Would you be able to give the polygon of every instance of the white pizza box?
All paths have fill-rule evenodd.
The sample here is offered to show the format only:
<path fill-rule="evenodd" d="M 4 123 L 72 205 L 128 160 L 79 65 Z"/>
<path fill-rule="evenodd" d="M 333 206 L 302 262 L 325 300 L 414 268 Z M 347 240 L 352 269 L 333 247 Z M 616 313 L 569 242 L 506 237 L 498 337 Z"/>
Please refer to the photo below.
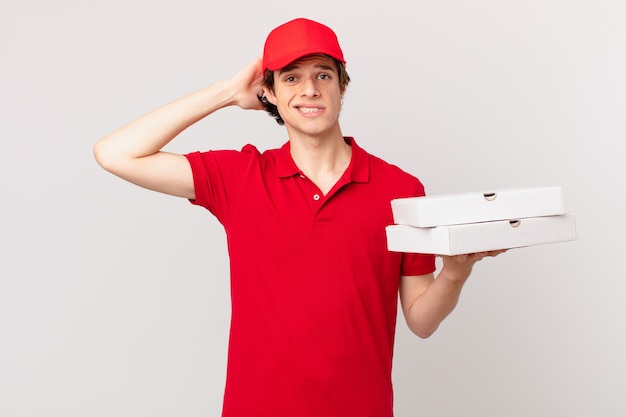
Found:
<path fill-rule="evenodd" d="M 560 186 L 515 188 L 484 192 L 474 192 L 393 199 L 391 205 L 394 223 L 418 227 L 429 227 L 491 221 L 516 219 L 564 214 L 563 193 Z"/>
<path fill-rule="evenodd" d="M 424 253 L 440 255 L 454 255 L 537 245 L 575 240 L 577 235 L 577 222 L 575 214 L 565 214 L 560 215 L 526 218 L 522 219 L 440 226 L 428 228 L 415 227 L 404 225 L 391 225 L 386 227 L 388 249 L 395 252 L 416 253 Z"/>

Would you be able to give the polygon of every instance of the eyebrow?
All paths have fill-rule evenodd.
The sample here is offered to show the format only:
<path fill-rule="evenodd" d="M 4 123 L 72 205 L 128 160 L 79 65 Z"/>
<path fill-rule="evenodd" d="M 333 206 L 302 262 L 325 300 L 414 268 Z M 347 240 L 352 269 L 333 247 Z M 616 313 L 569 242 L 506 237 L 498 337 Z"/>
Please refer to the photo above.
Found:
<path fill-rule="evenodd" d="M 329 71 L 336 71 L 336 69 L 329 65 L 320 63 L 318 63 L 314 65 L 315 68 L 324 70 Z M 301 66 L 297 64 L 293 64 L 285 67 L 280 70 L 279 69 L 279 74 L 283 74 L 282 73 L 291 71 L 300 67 Z"/>

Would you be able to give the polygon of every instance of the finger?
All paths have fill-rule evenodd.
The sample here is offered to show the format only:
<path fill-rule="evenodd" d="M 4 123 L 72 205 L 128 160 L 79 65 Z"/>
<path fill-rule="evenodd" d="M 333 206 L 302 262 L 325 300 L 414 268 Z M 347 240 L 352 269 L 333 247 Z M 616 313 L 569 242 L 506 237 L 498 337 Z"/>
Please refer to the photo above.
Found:
<path fill-rule="evenodd" d="M 479 253 L 474 253 L 472 256 L 472 260 L 475 262 L 477 262 L 483 259 L 487 254 L 487 252 L 477 252 Z"/>

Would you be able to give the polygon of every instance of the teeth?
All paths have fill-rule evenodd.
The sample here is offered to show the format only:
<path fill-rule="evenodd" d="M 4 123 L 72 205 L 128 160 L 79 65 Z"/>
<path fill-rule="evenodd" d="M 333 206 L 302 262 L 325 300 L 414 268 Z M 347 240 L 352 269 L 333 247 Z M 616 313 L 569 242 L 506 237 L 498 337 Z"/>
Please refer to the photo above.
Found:
<path fill-rule="evenodd" d="M 311 113 L 315 112 L 319 110 L 318 108 L 310 108 L 300 107 L 299 110 L 304 113 Z"/>

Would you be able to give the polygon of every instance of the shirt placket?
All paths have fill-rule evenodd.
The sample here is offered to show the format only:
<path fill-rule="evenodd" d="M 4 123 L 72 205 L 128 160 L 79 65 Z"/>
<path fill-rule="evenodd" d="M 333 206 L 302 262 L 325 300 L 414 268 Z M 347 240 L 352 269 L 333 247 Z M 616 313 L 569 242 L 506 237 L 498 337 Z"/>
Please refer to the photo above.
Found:
<path fill-rule="evenodd" d="M 318 211 L 322 205 L 324 201 L 324 195 L 314 183 L 308 178 L 304 174 L 300 173 L 299 178 L 303 186 L 303 193 L 306 200 L 311 210 L 312 215 L 315 216 Z"/>
<path fill-rule="evenodd" d="M 308 178 L 302 173 L 298 173 L 299 176 L 304 188 L 304 195 L 308 202 L 313 216 L 315 217 L 321 208 L 326 202 L 329 199 L 342 187 L 346 184 L 350 182 L 345 173 L 340 179 L 334 188 L 326 195 L 324 195 L 314 182 Z"/>

